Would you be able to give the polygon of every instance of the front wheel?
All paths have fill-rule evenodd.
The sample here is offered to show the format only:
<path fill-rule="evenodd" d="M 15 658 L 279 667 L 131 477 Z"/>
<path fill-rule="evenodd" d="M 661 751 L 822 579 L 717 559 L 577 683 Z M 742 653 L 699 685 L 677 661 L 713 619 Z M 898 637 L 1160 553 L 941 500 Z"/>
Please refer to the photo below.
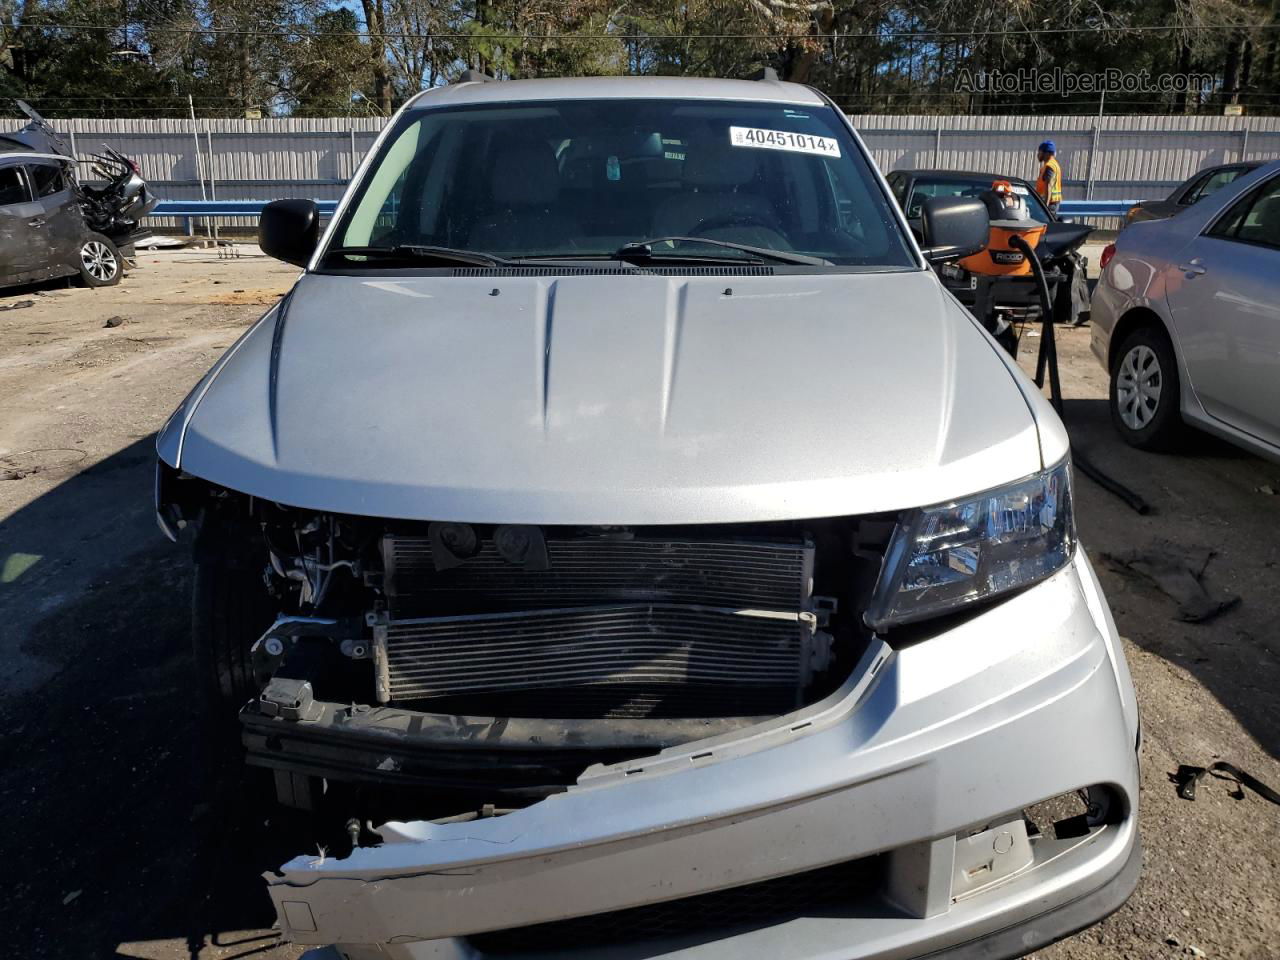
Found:
<path fill-rule="evenodd" d="M 273 622 L 274 608 L 260 577 L 249 570 L 227 565 L 216 560 L 203 560 L 196 563 L 192 607 L 192 637 L 200 685 L 213 715 L 224 721 L 233 720 L 243 705 L 256 694 L 265 678 L 256 675 L 251 650 L 254 643 Z"/>
<path fill-rule="evenodd" d="M 104 235 L 96 233 L 88 233 L 82 243 L 78 252 L 78 267 L 81 281 L 86 287 L 95 288 L 116 285 L 120 280 L 123 272 L 122 261 L 119 251 L 114 243 Z"/>
<path fill-rule="evenodd" d="M 1112 422 L 1124 440 L 1132 446 L 1146 450 L 1169 450 L 1175 446 L 1183 431 L 1180 409 L 1180 387 L 1176 359 L 1171 342 L 1163 330 L 1150 326 L 1137 329 L 1127 336 L 1117 352 L 1111 373 L 1109 397 Z"/>

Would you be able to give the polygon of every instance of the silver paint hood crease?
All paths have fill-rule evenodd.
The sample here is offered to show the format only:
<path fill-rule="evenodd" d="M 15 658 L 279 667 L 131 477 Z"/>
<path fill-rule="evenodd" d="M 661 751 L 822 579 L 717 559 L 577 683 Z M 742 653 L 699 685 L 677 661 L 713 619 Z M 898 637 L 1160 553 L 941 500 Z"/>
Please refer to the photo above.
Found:
<path fill-rule="evenodd" d="M 470 278 L 303 275 L 276 320 L 255 325 L 166 427 L 157 443 L 163 457 L 191 474 L 238 491 L 290 505 L 351 514 L 415 519 L 552 524 L 647 524 L 745 522 L 877 512 L 927 504 L 990 488 L 1042 468 L 1036 424 L 1013 373 L 930 274 L 924 272 L 717 278 L 603 276 Z"/>

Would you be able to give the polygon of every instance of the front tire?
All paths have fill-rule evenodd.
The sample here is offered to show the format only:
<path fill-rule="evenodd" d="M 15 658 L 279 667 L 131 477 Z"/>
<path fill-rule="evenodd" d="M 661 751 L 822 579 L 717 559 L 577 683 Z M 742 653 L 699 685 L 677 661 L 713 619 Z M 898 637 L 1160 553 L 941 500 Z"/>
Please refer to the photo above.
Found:
<path fill-rule="evenodd" d="M 1153 451 L 1174 449 L 1184 432 L 1180 409 L 1180 385 L 1176 360 L 1171 342 L 1163 330 L 1153 326 L 1145 326 L 1132 331 L 1121 344 L 1115 355 L 1110 378 L 1109 405 L 1113 424 L 1124 440 L 1136 448 Z"/>
<path fill-rule="evenodd" d="M 253 667 L 251 647 L 273 622 L 274 608 L 261 577 L 249 569 L 225 564 L 212 558 L 198 561 L 195 566 L 192 613 L 192 633 L 198 678 L 211 714 L 216 718 L 233 722 L 241 707 L 258 693 L 260 684 Z"/>
<path fill-rule="evenodd" d="M 107 237 L 98 233 L 89 233 L 85 237 L 77 253 L 77 266 L 82 284 L 90 289 L 116 285 L 120 280 L 123 273 L 123 261 L 117 246 Z"/>

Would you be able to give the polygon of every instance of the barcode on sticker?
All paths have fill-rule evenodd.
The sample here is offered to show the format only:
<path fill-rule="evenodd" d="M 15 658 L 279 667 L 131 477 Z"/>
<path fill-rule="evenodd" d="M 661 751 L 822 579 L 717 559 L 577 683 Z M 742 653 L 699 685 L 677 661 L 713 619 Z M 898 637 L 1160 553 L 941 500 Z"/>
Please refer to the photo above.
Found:
<path fill-rule="evenodd" d="M 731 145 L 737 147 L 749 147 L 790 151 L 832 157 L 841 157 L 838 140 L 810 134 L 787 131 L 732 126 L 729 128 Z"/>

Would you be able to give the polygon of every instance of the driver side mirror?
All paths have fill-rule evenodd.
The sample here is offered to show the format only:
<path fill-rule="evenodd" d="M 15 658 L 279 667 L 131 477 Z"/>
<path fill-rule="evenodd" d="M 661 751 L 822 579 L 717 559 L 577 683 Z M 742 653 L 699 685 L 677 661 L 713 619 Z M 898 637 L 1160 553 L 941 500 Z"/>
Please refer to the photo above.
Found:
<path fill-rule="evenodd" d="M 986 249 L 990 232 L 990 220 L 986 206 L 981 199 L 958 197 L 931 197 L 922 203 L 920 213 L 923 239 L 922 251 L 928 263 L 935 264 L 962 259 Z"/>
<path fill-rule="evenodd" d="M 269 256 L 294 265 L 305 267 L 318 244 L 320 215 L 316 202 L 305 199 L 285 199 L 271 202 L 264 207 L 258 225 L 259 247 Z"/>

